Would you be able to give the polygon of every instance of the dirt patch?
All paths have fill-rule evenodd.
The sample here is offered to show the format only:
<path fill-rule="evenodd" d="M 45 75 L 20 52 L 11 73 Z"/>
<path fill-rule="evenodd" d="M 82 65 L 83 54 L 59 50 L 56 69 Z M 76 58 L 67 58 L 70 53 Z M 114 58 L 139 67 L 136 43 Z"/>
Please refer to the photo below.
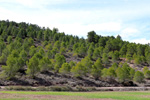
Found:
<path fill-rule="evenodd" d="M 102 99 L 88 98 L 81 96 L 70 96 L 56 95 L 32 95 L 28 94 L 30 95 L 18 94 L 14 94 L 4 93 L 0 93 L 0 99 L 11 99 L 9 98 L 14 99 L 18 99 L 33 100 L 116 100 L 114 99 Z"/>
<path fill-rule="evenodd" d="M 143 95 L 140 97 L 146 98 L 150 98 L 150 95 Z"/>

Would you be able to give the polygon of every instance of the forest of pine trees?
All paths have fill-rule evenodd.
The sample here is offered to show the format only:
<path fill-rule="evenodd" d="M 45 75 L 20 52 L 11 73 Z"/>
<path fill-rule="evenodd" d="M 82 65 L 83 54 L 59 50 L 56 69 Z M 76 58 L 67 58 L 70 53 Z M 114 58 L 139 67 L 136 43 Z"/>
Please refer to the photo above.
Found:
<path fill-rule="evenodd" d="M 57 28 L 49 29 L 50 28 L 40 27 L 33 24 L 23 23 L 25 22 L 18 23 L 11 21 L 0 21 L 0 61 L 1 67 L 0 78 L 11 79 L 24 68 L 26 74 L 29 78 L 33 78 L 39 73 L 45 71 L 52 71 L 56 73 L 66 74 L 70 74 L 74 76 L 74 77 L 91 76 L 96 79 L 106 78 L 109 79 L 114 79 L 120 82 L 129 81 L 142 82 L 146 78 L 150 78 L 150 71 L 148 67 L 145 67 L 150 65 L 150 48 L 149 44 L 142 45 L 142 44 L 131 43 L 123 40 L 119 35 L 117 37 L 111 36 L 103 37 L 105 36 L 98 35 L 93 31 L 87 32 L 87 39 L 81 38 L 77 36 L 67 35 L 66 36 L 64 32 L 60 33 Z M 73 61 L 68 62 L 65 57 L 68 53 L 77 58 L 82 58 L 82 60 L 77 62 Z M 142 66 L 144 70 L 138 70 L 129 66 L 130 63 L 134 63 L 137 66 Z M 121 59 L 125 59 L 125 62 L 121 63 Z"/>

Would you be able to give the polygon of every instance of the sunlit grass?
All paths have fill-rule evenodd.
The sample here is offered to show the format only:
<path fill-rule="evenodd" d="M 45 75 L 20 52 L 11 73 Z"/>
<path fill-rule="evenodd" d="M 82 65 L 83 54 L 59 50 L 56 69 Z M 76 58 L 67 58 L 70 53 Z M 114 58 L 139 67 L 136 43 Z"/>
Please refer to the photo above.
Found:
<path fill-rule="evenodd" d="M 71 96 L 81 96 L 87 98 L 109 98 L 117 100 L 150 100 L 150 92 L 121 92 L 123 91 L 117 92 L 37 92 L 33 91 L 35 92 L 29 91 L 0 91 L 0 93 L 14 94 L 19 95 L 19 94 L 21 95 L 25 94 L 23 95 L 32 95 L 30 94 L 35 95 L 55 95 L 60 96 L 58 95 Z M 9 99 L 10 98 L 6 99 L 0 99 L 1 100 L 13 100 L 13 98 Z M 25 98 L 21 98 L 19 99 L 14 99 L 17 100 L 26 100 Z M 145 96 L 149 96 L 149 98 L 147 97 Z"/>

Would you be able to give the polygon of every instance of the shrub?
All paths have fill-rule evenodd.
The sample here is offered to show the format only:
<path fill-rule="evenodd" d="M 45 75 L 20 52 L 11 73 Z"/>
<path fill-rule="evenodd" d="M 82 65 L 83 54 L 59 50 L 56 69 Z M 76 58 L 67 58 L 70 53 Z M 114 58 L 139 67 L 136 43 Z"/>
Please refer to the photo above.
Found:
<path fill-rule="evenodd" d="M 12 86 L 4 88 L 7 90 L 11 90 L 24 91 L 36 91 L 36 89 L 29 86 Z"/>
<path fill-rule="evenodd" d="M 73 89 L 71 87 L 67 86 L 51 86 L 50 89 L 52 91 L 72 91 Z"/>
<path fill-rule="evenodd" d="M 41 86 L 39 87 L 38 88 L 37 86 L 36 91 L 50 91 L 50 88 L 49 87 Z"/>

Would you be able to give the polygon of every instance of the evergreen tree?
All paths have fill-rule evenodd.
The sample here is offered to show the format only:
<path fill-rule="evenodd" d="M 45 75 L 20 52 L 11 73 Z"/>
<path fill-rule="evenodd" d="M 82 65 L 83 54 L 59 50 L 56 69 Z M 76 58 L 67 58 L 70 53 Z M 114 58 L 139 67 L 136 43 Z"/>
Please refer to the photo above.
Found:
<path fill-rule="evenodd" d="M 145 71 L 144 75 L 146 78 L 150 78 L 150 70 L 146 70 L 148 71 Z"/>
<path fill-rule="evenodd" d="M 27 72 L 26 70 L 27 75 L 28 75 L 33 78 L 34 78 L 36 74 L 40 71 L 39 64 L 39 59 L 35 56 L 34 55 L 31 59 L 30 58 L 28 63 L 27 61 Z"/>
<path fill-rule="evenodd" d="M 31 46 L 29 50 L 29 54 L 31 57 L 37 52 L 35 47 L 33 46 Z"/>
<path fill-rule="evenodd" d="M 118 64 L 117 63 L 113 63 L 111 67 L 115 69 L 119 68 L 118 67 Z"/>
<path fill-rule="evenodd" d="M 98 58 L 94 64 L 93 66 L 92 64 L 91 75 L 97 79 L 98 78 L 101 76 L 101 72 L 103 68 L 103 66 L 101 62 L 101 61 L 100 57 L 99 60 Z"/>
<path fill-rule="evenodd" d="M 7 58 L 6 67 L 4 64 L 2 67 L 3 71 L 2 75 L 3 73 L 5 78 L 6 77 L 8 79 L 9 79 L 13 78 L 16 74 L 20 67 L 16 65 L 18 64 L 16 64 L 17 62 L 17 58 L 10 56 Z"/>
<path fill-rule="evenodd" d="M 81 60 L 81 64 L 85 67 L 86 67 L 87 71 L 89 71 L 90 72 L 92 67 L 92 63 L 93 64 L 90 58 L 88 56 L 86 57 Z"/>
<path fill-rule="evenodd" d="M 69 64 L 71 68 L 76 65 L 76 63 L 72 61 L 70 61 Z"/>
<path fill-rule="evenodd" d="M 86 47 L 82 44 L 77 50 L 79 56 L 84 57 L 85 57 L 86 53 Z"/>
<path fill-rule="evenodd" d="M 117 51 L 115 51 L 112 56 L 112 61 L 115 62 L 119 60 L 119 52 Z"/>
<path fill-rule="evenodd" d="M 45 46 L 45 49 L 48 50 L 52 50 L 53 48 L 53 47 L 50 42 L 49 44 Z"/>
<path fill-rule="evenodd" d="M 89 48 L 88 51 L 88 57 L 91 58 L 92 58 L 94 50 L 94 48 L 93 43 L 92 43 Z"/>
<path fill-rule="evenodd" d="M 8 36 L 7 41 L 9 44 L 13 41 L 12 36 Z"/>
<path fill-rule="evenodd" d="M 43 35 L 42 31 L 39 31 L 37 37 L 38 41 L 41 41 L 43 39 Z"/>
<path fill-rule="evenodd" d="M 52 67 L 50 59 L 46 58 L 48 57 L 44 57 L 39 61 L 39 65 L 40 71 L 47 71 L 51 69 L 52 69 Z"/>
<path fill-rule="evenodd" d="M 107 77 L 110 78 L 115 78 L 116 77 L 116 73 L 114 68 L 113 67 L 109 67 L 107 71 Z"/>
<path fill-rule="evenodd" d="M 91 32 L 88 32 L 87 38 L 88 36 L 88 42 L 95 42 L 95 37 L 96 33 L 93 31 L 89 31 Z"/>
<path fill-rule="evenodd" d="M 98 59 L 100 57 L 100 53 L 99 48 L 95 48 L 97 49 L 94 49 L 93 56 L 92 58 L 94 59 Z"/>
<path fill-rule="evenodd" d="M 136 56 L 135 61 L 134 61 L 136 65 L 138 65 L 142 64 L 142 60 L 141 56 Z"/>
<path fill-rule="evenodd" d="M 49 34 L 48 30 L 45 30 L 44 33 L 44 39 L 45 41 L 49 41 Z"/>
<path fill-rule="evenodd" d="M 146 56 L 146 60 L 149 65 L 150 65 L 150 54 L 149 52 Z"/>
<path fill-rule="evenodd" d="M 9 57 L 10 52 L 8 48 L 10 47 L 7 46 L 3 51 L 2 56 L 0 58 L 0 62 L 2 63 L 6 63 L 7 59 L 8 55 Z"/>
<path fill-rule="evenodd" d="M 0 41 L 0 57 L 2 54 L 3 49 L 5 49 L 6 45 L 3 41 Z"/>
<path fill-rule="evenodd" d="M 59 68 L 59 73 L 65 74 L 70 72 L 71 68 L 69 64 L 68 63 L 64 63 L 60 69 Z"/>
<path fill-rule="evenodd" d="M 62 64 L 66 62 L 66 60 L 64 56 L 59 54 L 56 54 L 55 57 L 56 65 L 54 69 L 57 73 L 58 72 L 60 67 L 62 66 Z"/>
<path fill-rule="evenodd" d="M 107 78 L 108 77 L 107 73 L 108 69 L 106 68 L 105 67 L 102 71 L 102 76 L 103 78 Z"/>
<path fill-rule="evenodd" d="M 135 74 L 135 70 L 132 68 L 130 68 L 130 73 L 129 71 L 130 75 L 130 79 L 133 80 Z"/>
<path fill-rule="evenodd" d="M 143 82 L 144 78 L 144 74 L 142 72 L 138 71 L 137 71 L 134 76 L 134 81 L 139 83 Z"/>
<path fill-rule="evenodd" d="M 103 55 L 102 60 L 105 65 L 109 63 L 108 57 L 106 53 L 103 53 Z"/>
<path fill-rule="evenodd" d="M 144 73 L 148 70 L 149 70 L 147 66 L 146 65 L 143 69 L 143 73 Z"/>
<path fill-rule="evenodd" d="M 79 61 L 76 66 L 72 67 L 71 71 L 75 77 L 80 77 L 86 75 L 87 71 L 87 68 L 80 63 Z"/>
<path fill-rule="evenodd" d="M 130 68 L 128 64 L 126 63 L 124 63 L 122 68 L 120 67 L 118 67 L 116 71 L 117 77 L 120 82 L 128 81 L 130 78 Z"/>

